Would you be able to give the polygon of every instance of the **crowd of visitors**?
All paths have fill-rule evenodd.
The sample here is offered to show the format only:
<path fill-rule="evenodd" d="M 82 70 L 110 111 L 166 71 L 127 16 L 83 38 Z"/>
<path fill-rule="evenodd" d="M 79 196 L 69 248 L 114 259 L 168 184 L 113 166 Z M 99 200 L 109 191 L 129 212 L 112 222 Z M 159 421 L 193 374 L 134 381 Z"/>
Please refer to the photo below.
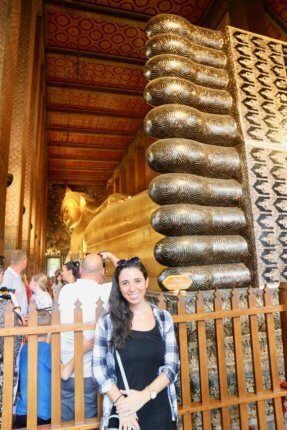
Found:
<path fill-rule="evenodd" d="M 50 325 L 53 300 L 60 310 L 60 320 L 61 324 L 74 323 L 75 302 L 81 302 L 83 322 L 95 322 L 97 305 L 100 299 L 104 310 L 96 325 L 96 330 L 84 331 L 83 357 L 84 396 L 85 419 L 97 416 L 97 392 L 104 394 L 101 429 L 142 430 L 174 430 L 177 416 L 177 404 L 174 384 L 179 370 L 179 362 L 177 346 L 172 319 L 169 313 L 161 310 L 147 301 L 145 295 L 149 281 L 147 271 L 139 258 L 135 257 L 125 260 L 120 260 L 110 252 L 93 253 L 86 256 L 82 262 L 71 261 L 64 264 L 61 270 L 56 270 L 52 285 L 45 274 L 41 273 L 32 275 L 30 283 L 23 276 L 27 263 L 26 252 L 17 249 L 11 255 L 11 261 L 4 273 L 0 266 L 0 324 L 4 326 L 4 318 L 8 303 L 12 302 L 16 324 L 26 325 L 32 304 L 37 309 L 38 325 Z M 61 412 L 63 421 L 71 421 L 75 418 L 74 332 L 61 332 Z M 37 408 L 38 424 L 49 424 L 51 417 L 51 351 L 48 334 L 39 334 L 38 339 L 38 375 Z M 27 418 L 28 352 L 26 340 L 18 336 L 14 352 L 14 379 L 15 417 L 14 428 L 26 427 Z M 114 268 L 113 282 L 105 283 L 106 270 L 105 263 L 109 259 Z M 3 343 L 0 338 L 0 366 L 3 366 Z M 0 387 L 0 411 L 2 410 L 1 399 L 2 395 Z"/>

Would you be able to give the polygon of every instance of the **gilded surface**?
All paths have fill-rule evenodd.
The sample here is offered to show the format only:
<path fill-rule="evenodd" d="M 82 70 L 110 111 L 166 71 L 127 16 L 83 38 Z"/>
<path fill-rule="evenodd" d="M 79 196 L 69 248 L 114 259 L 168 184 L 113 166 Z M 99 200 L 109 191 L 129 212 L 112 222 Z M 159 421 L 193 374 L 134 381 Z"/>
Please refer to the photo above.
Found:
<path fill-rule="evenodd" d="M 140 257 L 146 266 L 151 280 L 151 289 L 158 289 L 156 278 L 163 267 L 156 261 L 153 255 L 153 249 L 156 242 L 164 237 L 155 231 L 150 224 L 150 219 L 152 212 L 158 207 L 149 197 L 146 191 L 145 191 L 117 204 L 110 206 L 93 218 L 85 230 L 84 236 L 86 251 L 89 252 L 108 250 L 121 258 L 136 256 Z"/>
<path fill-rule="evenodd" d="M 145 66 L 145 77 L 150 80 L 161 77 L 177 77 L 184 78 L 191 81 L 196 84 L 212 88 L 219 88 L 224 89 L 228 86 L 229 79 L 227 71 L 224 69 L 218 69 L 214 67 L 205 66 L 197 63 L 185 57 L 184 56 L 169 54 L 160 54 L 148 60 Z"/>
<path fill-rule="evenodd" d="M 241 173 L 240 157 L 236 148 L 230 148 L 210 145 L 197 142 L 192 140 L 186 139 L 172 138 L 174 139 L 161 139 L 149 146 L 147 153 L 147 158 L 150 166 L 156 171 L 164 173 L 172 172 L 191 173 L 204 176 L 219 178 L 239 178 Z M 172 150 L 176 146 L 176 151 Z"/>
<path fill-rule="evenodd" d="M 155 79 L 146 86 L 144 94 L 145 100 L 151 105 L 155 106 L 172 103 L 177 104 L 181 104 L 194 107 L 204 112 L 215 113 L 228 114 L 232 107 L 232 102 L 233 100 L 229 92 L 216 89 L 211 89 L 194 84 L 191 82 L 182 78 L 173 77 L 169 77 L 169 79 L 163 78 L 159 78 Z"/>
<path fill-rule="evenodd" d="M 160 207 L 152 214 L 151 222 L 154 229 L 164 235 L 173 236 L 196 234 L 233 234 L 242 231 L 246 226 L 246 219 L 243 211 L 239 208 L 212 207 L 187 204 L 168 204 Z"/>
<path fill-rule="evenodd" d="M 121 194 L 113 194 L 110 196 L 99 206 L 96 201 L 86 194 L 72 191 L 68 189 L 61 204 L 61 215 L 64 223 L 71 233 L 70 248 L 67 256 L 67 260 L 73 259 L 74 260 L 82 259 L 86 252 L 84 241 L 84 233 L 91 220 L 97 216 L 100 213 L 111 206 L 116 205 L 120 202 L 125 201 L 128 197 Z"/>
<path fill-rule="evenodd" d="M 179 203 L 192 203 L 204 205 L 225 206 L 239 206 L 242 202 L 243 189 L 240 183 L 232 179 L 227 180 L 210 178 L 206 177 L 182 173 L 171 173 L 159 175 L 150 182 L 149 192 L 150 196 L 156 203 L 161 205 Z"/>
<path fill-rule="evenodd" d="M 157 260 L 169 267 L 159 275 L 160 286 L 167 276 L 188 273 L 192 281 L 192 289 L 202 289 L 218 287 L 245 286 L 251 281 L 257 286 L 267 282 L 273 284 L 287 279 L 287 146 L 286 142 L 287 102 L 286 67 L 287 44 L 233 28 L 227 28 L 225 33 L 204 31 L 175 16 L 161 15 L 152 19 L 147 26 L 147 33 L 150 38 L 145 48 L 149 59 L 146 65 L 145 74 L 150 81 L 145 90 L 145 100 L 154 107 L 145 118 L 145 131 L 158 139 L 149 149 L 147 155 L 150 166 L 161 174 L 150 183 L 149 193 L 152 199 L 162 206 L 153 214 L 152 223 L 156 230 L 167 236 L 156 245 L 155 252 Z M 226 249 L 225 255 L 214 244 L 223 244 Z M 229 228 L 228 247 L 224 234 Z M 238 230 L 243 242 L 238 241 Z M 198 257 L 195 251 L 197 246 L 200 251 Z M 217 210 L 219 215 L 214 222 Z"/>
<path fill-rule="evenodd" d="M 192 25 L 189 21 L 180 16 L 172 15 L 165 15 L 161 14 L 150 19 L 146 27 L 146 33 L 149 38 L 159 34 L 170 33 L 176 34 L 184 37 L 190 40 L 194 43 L 208 47 L 218 49 L 222 49 L 224 42 L 223 36 L 221 32 L 208 29 Z"/>
<path fill-rule="evenodd" d="M 169 267 L 160 274 L 158 279 L 160 286 L 164 288 L 165 278 L 175 275 L 188 275 L 192 281 L 189 289 L 204 289 L 218 287 L 246 286 L 251 280 L 253 268 L 249 244 L 245 237 L 249 227 L 249 219 L 245 213 L 246 198 L 244 185 L 242 181 L 242 165 L 240 155 L 236 147 L 241 143 L 241 136 L 234 113 L 233 98 L 227 86 L 229 80 L 223 34 L 196 28 L 180 18 L 172 16 L 161 15 L 152 19 L 147 26 L 147 33 L 150 38 L 146 46 L 146 52 L 149 59 L 145 72 L 147 78 L 151 80 L 144 92 L 145 100 L 154 107 L 146 116 L 144 124 L 146 133 L 160 139 L 149 148 L 147 155 L 151 167 L 162 174 L 150 182 L 149 193 L 152 199 L 161 206 L 152 215 L 152 224 L 155 230 L 165 235 L 155 246 L 155 257 L 159 263 Z"/>
<path fill-rule="evenodd" d="M 187 274 L 191 280 L 191 290 L 207 290 L 215 288 L 221 288 L 246 287 L 250 284 L 251 280 L 250 270 L 242 263 L 235 263 L 233 264 L 221 264 L 211 265 L 195 266 L 171 267 L 163 270 L 160 274 L 158 278 L 159 285 L 163 287 L 162 282 L 169 276 Z"/>
<path fill-rule="evenodd" d="M 144 123 L 145 129 L 147 133 L 159 138 L 180 137 L 197 140 L 200 142 L 225 146 L 233 146 L 239 143 L 239 138 L 237 126 L 233 117 L 229 115 L 210 114 L 202 112 L 192 107 L 179 104 L 164 104 L 153 109 L 146 115 Z"/>
<path fill-rule="evenodd" d="M 224 235 L 203 235 L 199 236 L 195 235 L 166 237 L 157 243 L 155 247 L 155 256 L 158 262 L 165 266 L 174 267 L 190 265 L 220 264 L 233 263 L 239 263 L 246 260 L 248 256 L 248 245 L 246 241 L 243 237 L 236 235 Z"/>
<path fill-rule="evenodd" d="M 195 62 L 214 67 L 222 68 L 226 67 L 227 61 L 227 57 L 222 51 L 210 48 L 204 48 L 191 42 L 187 39 L 172 33 L 154 36 L 146 43 L 146 56 L 150 58 L 160 54 L 174 54 L 183 56 L 188 58 Z"/>

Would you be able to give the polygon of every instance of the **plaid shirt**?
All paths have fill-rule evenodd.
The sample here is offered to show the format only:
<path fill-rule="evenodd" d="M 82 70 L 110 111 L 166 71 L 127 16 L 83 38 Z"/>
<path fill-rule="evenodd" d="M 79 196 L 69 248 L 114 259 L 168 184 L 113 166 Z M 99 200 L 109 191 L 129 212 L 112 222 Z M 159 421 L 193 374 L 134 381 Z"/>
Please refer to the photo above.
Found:
<path fill-rule="evenodd" d="M 114 347 L 110 346 L 110 342 L 112 331 L 112 326 L 109 313 L 105 313 L 97 323 L 95 333 L 95 340 L 93 352 L 92 373 L 96 383 L 98 390 L 101 394 L 105 394 L 115 384 L 117 384 L 114 355 Z M 177 377 L 179 370 L 179 360 L 177 344 L 174 330 L 174 326 L 172 318 L 169 312 L 161 310 L 157 307 L 151 304 L 154 316 L 158 324 L 161 335 L 165 343 L 165 350 L 164 365 L 158 369 L 158 374 L 164 372 L 168 378 L 170 382 L 168 386 L 168 395 L 172 413 L 172 420 L 176 421 L 177 415 L 177 401 L 174 383 Z M 101 430 L 108 425 L 108 418 L 111 412 L 113 404 L 108 395 L 105 395 L 103 401 L 103 417 L 100 428 Z"/>

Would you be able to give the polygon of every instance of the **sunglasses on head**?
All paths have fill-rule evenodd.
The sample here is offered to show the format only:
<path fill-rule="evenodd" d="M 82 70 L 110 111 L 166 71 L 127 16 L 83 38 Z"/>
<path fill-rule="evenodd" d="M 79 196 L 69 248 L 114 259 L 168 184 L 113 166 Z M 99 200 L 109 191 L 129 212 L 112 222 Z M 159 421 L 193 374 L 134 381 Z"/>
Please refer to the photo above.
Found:
<path fill-rule="evenodd" d="M 134 263 L 135 264 L 139 262 L 140 262 L 140 258 L 138 257 L 133 257 L 129 259 L 122 259 L 117 262 L 117 267 L 123 267 L 130 263 Z"/>

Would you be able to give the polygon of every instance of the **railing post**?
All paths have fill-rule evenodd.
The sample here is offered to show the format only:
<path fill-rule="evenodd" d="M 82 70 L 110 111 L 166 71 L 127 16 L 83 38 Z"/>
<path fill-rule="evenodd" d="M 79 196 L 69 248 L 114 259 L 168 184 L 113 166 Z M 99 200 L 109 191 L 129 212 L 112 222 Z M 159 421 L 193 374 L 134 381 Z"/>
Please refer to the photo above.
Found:
<path fill-rule="evenodd" d="M 188 341 L 187 330 L 187 326 L 186 322 L 182 322 L 178 324 L 178 329 L 179 349 L 181 365 L 180 368 L 181 379 L 181 383 L 182 405 L 183 409 L 189 408 L 191 405 L 190 375 L 189 360 Z M 182 418 L 183 426 L 183 430 L 192 430 L 192 414 L 188 413 L 184 413 Z M 184 297 L 181 292 L 178 296 L 178 315 L 185 315 L 186 313 L 185 301 Z"/>
<path fill-rule="evenodd" d="M 281 330 L 283 349 L 283 354 L 285 373 L 285 379 L 287 380 L 287 282 L 281 282 L 279 286 L 279 302 L 280 304 L 285 306 L 286 307 L 286 311 L 282 312 L 280 312 Z"/>
<path fill-rule="evenodd" d="M 12 428 L 13 404 L 13 390 L 14 356 L 14 336 L 12 335 L 4 338 L 3 347 L 4 347 L 3 354 L 3 371 L 2 402 L 2 428 L 3 430 Z M 5 328 L 14 327 L 14 314 L 12 310 L 12 305 L 13 304 L 9 303 L 6 310 L 5 317 Z"/>
<path fill-rule="evenodd" d="M 52 414 L 51 419 L 52 427 L 57 427 L 61 426 L 61 333 L 57 331 L 51 333 L 51 349 L 52 371 L 52 380 L 51 378 L 52 389 L 51 410 Z M 52 317 L 52 325 L 60 324 L 60 316 L 59 305 L 56 300 L 53 305 Z"/>

